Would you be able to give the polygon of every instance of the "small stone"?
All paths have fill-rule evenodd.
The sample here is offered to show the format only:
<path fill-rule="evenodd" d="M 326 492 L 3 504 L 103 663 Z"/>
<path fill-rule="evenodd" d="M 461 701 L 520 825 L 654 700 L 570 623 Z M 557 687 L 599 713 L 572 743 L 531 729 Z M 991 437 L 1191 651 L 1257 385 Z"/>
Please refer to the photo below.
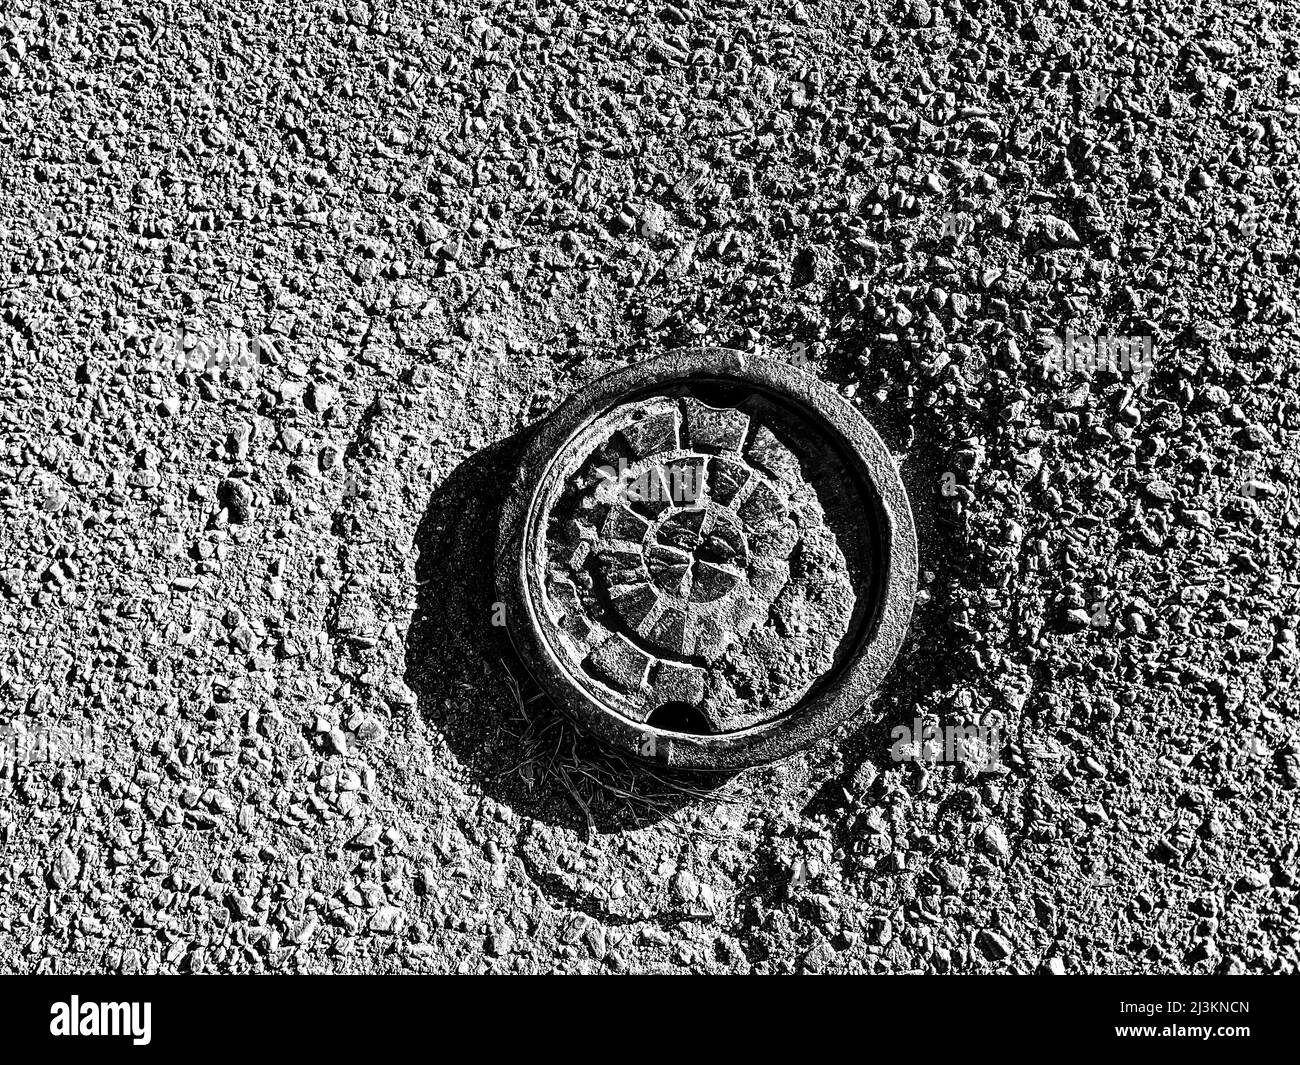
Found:
<path fill-rule="evenodd" d="M 1000 857 L 1007 857 L 1010 852 L 1010 847 L 1005 833 L 1000 826 L 991 824 L 985 828 L 980 837 L 981 846 L 988 853 Z"/>
<path fill-rule="evenodd" d="M 605 928 L 598 921 L 592 921 L 586 928 L 583 934 L 583 938 L 593 958 L 599 961 L 605 958 L 607 951 L 607 940 Z"/>
<path fill-rule="evenodd" d="M 681 871 L 674 876 L 671 883 L 672 891 L 678 899 L 687 902 L 695 901 L 699 893 L 699 884 L 693 874 L 688 871 Z"/>
<path fill-rule="evenodd" d="M 225 479 L 219 484 L 218 497 L 227 510 L 231 523 L 246 524 L 252 521 L 254 516 L 254 494 L 250 486 L 244 481 L 233 479 Z"/>
<path fill-rule="evenodd" d="M 309 387 L 306 394 L 306 406 L 315 413 L 323 413 L 333 407 L 338 401 L 339 395 L 336 389 L 328 383 L 322 382 L 313 382 Z"/>
<path fill-rule="evenodd" d="M 911 28 L 922 28 L 930 25 L 933 17 L 932 9 L 928 0 L 905 0 L 904 7 L 904 23 Z"/>
<path fill-rule="evenodd" d="M 1065 612 L 1063 625 L 1066 631 L 1079 631 L 1089 628 L 1092 620 L 1090 615 L 1084 609 L 1074 608 Z"/>
<path fill-rule="evenodd" d="M 1167 481 L 1157 478 L 1146 482 L 1142 488 L 1144 494 L 1152 501 L 1163 505 L 1167 505 L 1173 502 L 1177 497 L 1176 489 Z"/>
<path fill-rule="evenodd" d="M 1050 215 L 1045 215 L 1039 219 L 1032 229 L 1032 236 L 1036 238 L 1043 244 L 1051 248 L 1077 246 L 1081 243 L 1078 235 L 1072 226 L 1060 218 Z"/>
<path fill-rule="evenodd" d="M 75 880 L 80 870 L 80 865 L 74 853 L 69 848 L 63 847 L 56 858 L 51 871 L 51 877 L 56 887 L 64 888 Z"/>
<path fill-rule="evenodd" d="M 502 957 L 508 954 L 513 950 L 515 942 L 515 934 L 510 928 L 503 928 L 489 936 L 487 944 L 487 952 L 495 957 Z"/>
<path fill-rule="evenodd" d="M 976 938 L 977 944 L 984 955 L 991 961 L 1001 961 L 1011 956 L 1013 952 L 1012 944 L 1003 935 L 986 929 L 979 932 Z"/>
<path fill-rule="evenodd" d="M 329 737 L 331 747 L 335 753 L 346 756 L 348 753 L 348 741 L 346 733 L 340 728 L 335 727 L 330 730 Z"/>
<path fill-rule="evenodd" d="M 234 429 L 228 434 L 226 444 L 227 450 L 234 459 L 241 461 L 245 460 L 248 456 L 252 433 L 252 426 L 245 424 Z"/>
<path fill-rule="evenodd" d="M 370 930 L 381 933 L 393 933 L 398 930 L 404 919 L 403 911 L 398 907 L 389 905 L 379 907 L 373 915 L 369 924 Z"/>

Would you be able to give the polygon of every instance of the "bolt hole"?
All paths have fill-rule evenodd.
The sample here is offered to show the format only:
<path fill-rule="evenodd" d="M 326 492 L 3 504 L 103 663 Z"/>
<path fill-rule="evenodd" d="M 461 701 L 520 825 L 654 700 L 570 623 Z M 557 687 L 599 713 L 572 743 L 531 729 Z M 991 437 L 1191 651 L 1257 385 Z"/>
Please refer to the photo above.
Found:
<path fill-rule="evenodd" d="M 707 720 L 698 708 L 682 701 L 670 701 L 662 704 L 651 713 L 647 723 L 652 727 L 666 731 L 697 735 L 706 735 L 712 732 Z"/>

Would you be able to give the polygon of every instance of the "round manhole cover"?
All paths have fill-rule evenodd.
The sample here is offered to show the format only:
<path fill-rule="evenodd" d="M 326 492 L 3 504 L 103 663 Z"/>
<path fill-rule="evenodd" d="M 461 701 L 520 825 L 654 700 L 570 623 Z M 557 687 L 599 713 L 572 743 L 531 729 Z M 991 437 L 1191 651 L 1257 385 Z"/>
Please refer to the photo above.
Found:
<path fill-rule="evenodd" d="M 916 539 L 908 500 L 890 453 L 860 414 L 823 383 L 788 366 L 726 349 L 678 351 L 597 380 L 544 421 L 526 448 L 519 475 L 503 509 L 497 578 L 512 640 L 530 672 L 549 695 L 596 736 L 626 753 L 687 770 L 732 769 L 773 760 L 810 744 L 859 710 L 892 662 L 904 636 L 916 591 Z"/>

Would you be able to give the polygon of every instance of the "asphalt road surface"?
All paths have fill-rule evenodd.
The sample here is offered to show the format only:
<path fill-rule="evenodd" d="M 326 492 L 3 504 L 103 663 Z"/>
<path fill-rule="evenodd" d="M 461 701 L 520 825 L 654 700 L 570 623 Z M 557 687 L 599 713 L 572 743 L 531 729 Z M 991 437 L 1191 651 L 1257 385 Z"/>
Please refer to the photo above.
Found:
<path fill-rule="evenodd" d="M 412 971 L 1295 972 L 1300 954 L 1300 689 L 1297 684 L 1300 356 L 1296 317 L 1300 7 L 1287 3 L 727 3 L 503 3 L 5 4 L 0 11 L 0 721 L 0 968 L 22 972 L 363 972 Z M 537 692 L 504 645 L 491 577 L 495 516 L 525 432 L 587 381 L 666 349 L 719 344 L 797 364 L 835 387 L 875 425 L 901 467 L 920 533 L 920 593 L 900 658 L 860 720 L 776 766 L 696 780 L 648 773 L 598 750 Z M 983 728 L 994 756 L 976 764 L 925 745 L 925 732 L 958 725 Z"/>

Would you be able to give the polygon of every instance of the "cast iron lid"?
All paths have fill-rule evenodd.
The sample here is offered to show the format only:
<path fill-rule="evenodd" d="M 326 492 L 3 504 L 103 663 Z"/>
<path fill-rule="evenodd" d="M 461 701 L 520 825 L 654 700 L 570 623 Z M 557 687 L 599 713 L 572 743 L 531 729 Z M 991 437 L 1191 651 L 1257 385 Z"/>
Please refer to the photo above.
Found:
<path fill-rule="evenodd" d="M 551 699 L 597 737 L 627 754 L 682 769 L 725 770 L 771 761 L 811 744 L 859 711 L 892 663 L 906 631 L 916 591 L 916 539 L 909 503 L 892 457 L 867 421 L 830 387 L 790 366 L 727 349 L 683 349 L 607 375 L 572 397 L 536 429 L 503 509 L 496 577 L 511 639 L 526 666 Z"/>

